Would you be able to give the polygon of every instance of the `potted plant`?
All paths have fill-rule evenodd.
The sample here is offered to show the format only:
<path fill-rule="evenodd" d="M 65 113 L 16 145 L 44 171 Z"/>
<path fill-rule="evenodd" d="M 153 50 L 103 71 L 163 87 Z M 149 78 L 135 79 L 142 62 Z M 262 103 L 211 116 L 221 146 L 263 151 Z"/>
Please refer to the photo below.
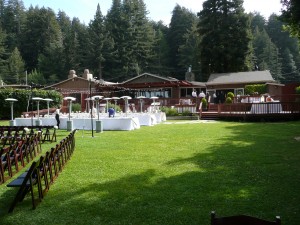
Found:
<path fill-rule="evenodd" d="M 207 109 L 208 104 L 206 98 L 202 98 L 201 103 L 202 101 L 202 110 L 206 111 Z"/>

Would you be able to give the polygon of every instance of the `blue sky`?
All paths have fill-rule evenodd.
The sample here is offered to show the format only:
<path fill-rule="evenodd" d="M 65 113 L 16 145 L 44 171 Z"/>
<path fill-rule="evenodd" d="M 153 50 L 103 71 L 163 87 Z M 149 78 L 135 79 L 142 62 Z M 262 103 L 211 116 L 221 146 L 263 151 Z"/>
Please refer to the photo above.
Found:
<path fill-rule="evenodd" d="M 112 0 L 22 0 L 27 10 L 30 6 L 30 5 L 42 7 L 42 6 L 52 8 L 56 13 L 60 10 L 64 11 L 70 18 L 77 17 L 79 18 L 81 22 L 88 24 L 90 20 L 94 18 L 95 13 L 98 2 L 100 5 L 101 11 L 103 15 L 106 15 L 107 11 L 111 8 Z M 148 17 L 156 21 L 162 20 L 167 25 L 169 24 L 171 17 L 172 11 L 176 5 L 176 3 L 194 12 L 199 12 L 202 8 L 202 4 L 205 0 L 144 0 L 145 5 L 146 4 L 148 12 L 149 12 Z M 260 13 L 267 18 L 271 13 L 275 13 L 279 14 L 281 7 L 280 0 L 244 0 L 244 7 L 246 12 L 252 12 L 256 11 Z"/>

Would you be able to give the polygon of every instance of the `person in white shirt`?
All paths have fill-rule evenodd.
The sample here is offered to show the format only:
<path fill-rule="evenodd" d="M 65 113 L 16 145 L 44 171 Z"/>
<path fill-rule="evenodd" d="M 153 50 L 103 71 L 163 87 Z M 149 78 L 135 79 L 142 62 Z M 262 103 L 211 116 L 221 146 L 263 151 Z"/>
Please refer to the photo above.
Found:
<path fill-rule="evenodd" d="M 195 90 L 193 90 L 192 95 L 192 97 L 197 97 L 197 94 Z"/>
<path fill-rule="evenodd" d="M 202 90 L 200 94 L 199 93 L 199 98 L 205 98 L 206 95 L 205 94 Z"/>

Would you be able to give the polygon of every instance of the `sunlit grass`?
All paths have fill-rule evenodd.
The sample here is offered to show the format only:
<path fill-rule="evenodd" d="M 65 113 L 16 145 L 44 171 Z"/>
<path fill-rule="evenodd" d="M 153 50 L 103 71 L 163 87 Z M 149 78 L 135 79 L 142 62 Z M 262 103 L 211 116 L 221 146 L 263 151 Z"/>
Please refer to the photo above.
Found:
<path fill-rule="evenodd" d="M 133 131 L 105 131 L 101 134 L 95 133 L 93 139 L 90 131 L 78 131 L 76 135 L 76 149 L 71 159 L 50 189 L 45 198 L 36 210 L 31 210 L 31 203 L 29 197 L 19 204 L 12 215 L 6 215 L 8 205 L 17 191 L 2 185 L 0 187 L 0 211 L 3 224 L 189 224 L 209 225 L 210 211 L 215 210 L 221 215 L 246 214 L 272 220 L 277 214 L 282 217 L 283 224 L 296 225 L 300 224 L 300 210 L 299 206 L 300 198 L 300 159 L 299 142 L 293 138 L 300 135 L 299 122 L 275 123 L 221 123 L 162 124 Z M 68 132 L 59 130 L 58 134 L 60 138 L 66 136 Z M 55 144 L 43 145 L 44 152 Z"/>

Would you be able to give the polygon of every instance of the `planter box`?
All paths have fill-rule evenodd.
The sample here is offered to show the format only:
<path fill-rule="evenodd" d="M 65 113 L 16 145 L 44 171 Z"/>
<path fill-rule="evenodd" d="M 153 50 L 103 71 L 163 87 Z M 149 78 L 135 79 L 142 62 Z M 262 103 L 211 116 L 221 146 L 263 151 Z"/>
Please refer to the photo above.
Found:
<path fill-rule="evenodd" d="M 167 116 L 166 119 L 169 120 L 199 120 L 199 116 Z"/>

